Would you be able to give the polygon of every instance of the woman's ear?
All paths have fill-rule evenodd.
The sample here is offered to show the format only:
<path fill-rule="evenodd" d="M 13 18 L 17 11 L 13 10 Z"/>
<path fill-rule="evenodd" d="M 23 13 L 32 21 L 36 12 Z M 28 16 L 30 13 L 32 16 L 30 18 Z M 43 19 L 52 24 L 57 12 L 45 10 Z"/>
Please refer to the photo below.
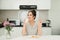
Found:
<path fill-rule="evenodd" d="M 36 18 L 34 15 L 34 20 Z"/>

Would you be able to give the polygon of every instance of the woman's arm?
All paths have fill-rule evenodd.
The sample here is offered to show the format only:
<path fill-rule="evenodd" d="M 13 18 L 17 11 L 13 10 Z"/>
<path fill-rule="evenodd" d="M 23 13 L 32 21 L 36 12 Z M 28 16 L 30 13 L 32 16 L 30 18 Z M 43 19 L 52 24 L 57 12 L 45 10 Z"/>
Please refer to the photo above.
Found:
<path fill-rule="evenodd" d="M 24 35 L 28 34 L 26 32 L 26 22 L 24 22 L 22 32 L 23 36 Z"/>
<path fill-rule="evenodd" d="M 42 21 L 41 18 L 38 22 L 38 35 L 42 35 Z"/>

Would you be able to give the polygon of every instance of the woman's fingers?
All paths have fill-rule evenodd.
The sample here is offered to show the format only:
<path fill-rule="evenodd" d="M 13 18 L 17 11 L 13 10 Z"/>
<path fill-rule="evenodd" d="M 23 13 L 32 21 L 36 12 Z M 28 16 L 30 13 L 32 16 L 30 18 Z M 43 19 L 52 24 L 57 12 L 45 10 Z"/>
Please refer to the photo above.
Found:
<path fill-rule="evenodd" d="M 38 23 L 41 24 L 42 22 L 41 18 Z"/>

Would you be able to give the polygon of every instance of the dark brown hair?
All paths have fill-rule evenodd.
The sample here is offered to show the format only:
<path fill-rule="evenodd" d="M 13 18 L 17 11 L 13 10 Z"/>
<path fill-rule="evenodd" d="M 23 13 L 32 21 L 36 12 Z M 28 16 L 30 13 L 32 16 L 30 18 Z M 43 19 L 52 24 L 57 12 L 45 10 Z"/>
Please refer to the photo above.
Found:
<path fill-rule="evenodd" d="M 37 11 L 33 10 L 28 11 L 33 13 L 31 14 L 35 17 L 34 20 L 36 17 L 36 12 Z"/>

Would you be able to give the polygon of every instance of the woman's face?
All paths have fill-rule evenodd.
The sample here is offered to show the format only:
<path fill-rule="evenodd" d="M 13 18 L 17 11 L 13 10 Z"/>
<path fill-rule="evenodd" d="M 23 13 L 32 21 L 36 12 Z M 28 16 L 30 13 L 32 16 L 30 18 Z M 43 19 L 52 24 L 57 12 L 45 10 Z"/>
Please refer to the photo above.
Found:
<path fill-rule="evenodd" d="M 28 15 L 28 20 L 30 21 L 34 20 L 34 16 L 33 16 L 32 12 L 29 12 Z"/>

